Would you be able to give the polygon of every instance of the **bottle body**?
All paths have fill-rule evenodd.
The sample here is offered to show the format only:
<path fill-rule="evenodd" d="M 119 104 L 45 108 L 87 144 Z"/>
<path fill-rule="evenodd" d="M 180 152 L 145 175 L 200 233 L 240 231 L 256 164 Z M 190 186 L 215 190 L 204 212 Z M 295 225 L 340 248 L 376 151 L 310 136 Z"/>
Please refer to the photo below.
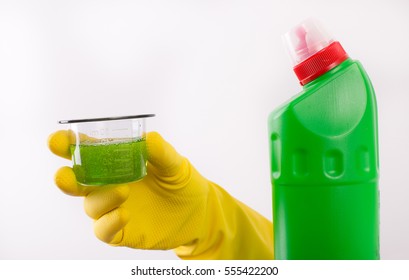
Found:
<path fill-rule="evenodd" d="M 379 259 L 379 211 L 377 113 L 375 95 L 368 76 L 359 62 L 347 59 L 336 67 L 304 86 L 304 90 L 294 98 L 270 114 L 268 123 L 270 140 L 271 173 L 273 192 L 273 216 L 275 244 L 275 258 L 280 259 Z"/>

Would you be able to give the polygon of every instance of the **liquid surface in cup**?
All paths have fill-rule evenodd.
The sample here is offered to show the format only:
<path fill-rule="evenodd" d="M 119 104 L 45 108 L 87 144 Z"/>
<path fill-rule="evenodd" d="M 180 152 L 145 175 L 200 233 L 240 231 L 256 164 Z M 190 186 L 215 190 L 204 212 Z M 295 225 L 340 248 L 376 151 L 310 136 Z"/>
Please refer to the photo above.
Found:
<path fill-rule="evenodd" d="M 146 174 L 146 163 L 147 155 L 145 138 L 136 140 L 123 142 L 91 143 L 82 143 L 79 145 L 71 145 L 70 149 L 73 156 L 73 160 L 74 164 L 73 169 L 78 182 L 88 185 L 95 185 L 116 184 L 136 181 L 142 179 Z"/>

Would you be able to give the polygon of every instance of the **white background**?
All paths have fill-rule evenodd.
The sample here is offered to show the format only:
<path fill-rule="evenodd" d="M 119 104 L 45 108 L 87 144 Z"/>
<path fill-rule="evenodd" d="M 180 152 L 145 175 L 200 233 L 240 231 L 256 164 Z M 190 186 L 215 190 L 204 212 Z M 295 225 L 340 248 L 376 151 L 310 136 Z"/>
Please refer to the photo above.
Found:
<path fill-rule="evenodd" d="M 301 90 L 291 69 L 291 65 L 281 42 L 281 35 L 303 19 L 313 16 L 322 21 L 326 27 L 343 45 L 352 58 L 361 60 L 371 78 L 377 93 L 379 113 L 381 175 L 381 256 L 385 259 L 409 259 L 409 204 L 408 165 L 409 75 L 409 2 L 405 0 L 371 1 L 346 0 L 340 1 L 195 0 L 175 1 L 158 0 L 142 1 L 41 1 L 0 1 L 0 259 L 175 259 L 173 252 L 147 251 L 110 247 L 93 236 L 92 222 L 83 211 L 83 199 L 66 196 L 53 185 L 53 174 L 59 167 L 70 163 L 51 154 L 46 145 L 48 134 L 65 127 L 57 125 L 57 120 L 150 113 L 158 115 L 148 123 L 149 129 L 158 131 L 195 165 L 204 176 L 221 185 L 234 196 L 271 219 L 271 194 L 267 126 L 267 117 L 270 111 Z"/>

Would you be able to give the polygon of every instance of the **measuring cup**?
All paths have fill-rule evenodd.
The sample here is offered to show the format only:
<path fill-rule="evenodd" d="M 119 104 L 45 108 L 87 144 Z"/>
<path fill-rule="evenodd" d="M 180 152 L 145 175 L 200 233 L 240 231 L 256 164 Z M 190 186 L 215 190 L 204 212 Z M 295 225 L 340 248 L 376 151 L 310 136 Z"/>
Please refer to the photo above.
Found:
<path fill-rule="evenodd" d="M 146 169 L 147 153 L 146 146 L 145 129 L 146 119 L 155 116 L 154 114 L 103 118 L 69 120 L 59 121 L 60 124 L 69 124 L 70 128 L 70 150 L 72 155 L 73 169 L 78 182 L 85 185 L 95 185 L 118 184 L 141 180 L 147 174 Z"/>

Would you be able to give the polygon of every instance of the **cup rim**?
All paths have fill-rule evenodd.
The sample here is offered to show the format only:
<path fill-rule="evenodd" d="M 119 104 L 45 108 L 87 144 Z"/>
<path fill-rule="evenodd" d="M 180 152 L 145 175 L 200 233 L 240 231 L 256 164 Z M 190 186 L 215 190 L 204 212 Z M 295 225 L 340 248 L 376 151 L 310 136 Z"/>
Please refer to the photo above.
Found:
<path fill-rule="evenodd" d="M 132 119 L 145 118 L 153 117 L 156 115 L 154 114 L 143 114 L 141 115 L 136 115 L 120 116 L 114 117 L 94 118 L 82 119 L 66 120 L 62 120 L 57 123 L 62 124 L 66 124 L 77 123 L 90 122 L 107 121 L 111 121 L 128 119 Z"/>

